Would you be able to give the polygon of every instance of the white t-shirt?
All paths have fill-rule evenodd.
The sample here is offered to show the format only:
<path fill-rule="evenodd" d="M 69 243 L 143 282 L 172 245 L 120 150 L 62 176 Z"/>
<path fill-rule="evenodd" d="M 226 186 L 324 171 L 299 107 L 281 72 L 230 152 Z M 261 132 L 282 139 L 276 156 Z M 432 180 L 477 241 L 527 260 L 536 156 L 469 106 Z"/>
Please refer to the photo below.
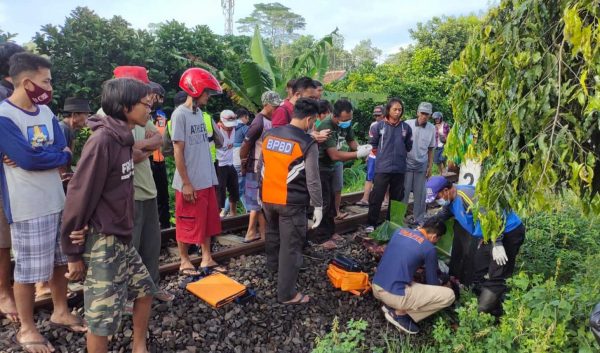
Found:
<path fill-rule="evenodd" d="M 65 196 L 58 167 L 44 170 L 26 170 L 19 167 L 10 167 L 2 163 L 3 177 L 7 187 L 3 190 L 3 198 L 8 199 L 8 207 L 5 211 L 12 222 L 17 222 L 30 220 L 60 212 L 64 209 Z M 60 141 L 65 141 L 55 116 L 47 106 L 39 104 L 37 112 L 31 112 L 23 111 L 6 100 L 0 104 L 0 117 L 7 119 L 16 125 L 22 136 L 32 148 L 51 147 L 55 141 L 55 135 L 60 134 Z"/>
<path fill-rule="evenodd" d="M 221 148 L 217 149 L 216 154 L 216 158 L 220 167 L 225 166 L 229 166 L 234 165 L 234 158 L 233 145 L 235 137 L 235 130 L 233 129 L 229 132 L 220 127 L 218 128 L 219 132 L 223 138 L 223 144 Z M 239 150 L 238 152 L 238 158 L 239 156 Z"/>

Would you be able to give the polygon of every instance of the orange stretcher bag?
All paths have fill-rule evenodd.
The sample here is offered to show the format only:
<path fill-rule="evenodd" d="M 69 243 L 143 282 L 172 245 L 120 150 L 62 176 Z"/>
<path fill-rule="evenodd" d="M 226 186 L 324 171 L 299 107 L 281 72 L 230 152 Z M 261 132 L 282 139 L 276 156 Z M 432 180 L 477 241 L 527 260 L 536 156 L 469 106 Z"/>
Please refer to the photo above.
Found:
<path fill-rule="evenodd" d="M 333 286 L 342 290 L 342 291 L 346 291 L 358 296 L 368 293 L 371 287 L 369 280 L 368 274 L 363 272 L 353 272 L 345 270 L 333 264 L 328 264 L 327 274 Z"/>
<path fill-rule="evenodd" d="M 214 308 L 218 308 L 233 301 L 237 298 L 246 294 L 247 288 L 243 285 L 231 278 L 221 273 L 214 273 L 194 282 L 187 284 L 186 289 L 196 296 L 209 304 Z"/>

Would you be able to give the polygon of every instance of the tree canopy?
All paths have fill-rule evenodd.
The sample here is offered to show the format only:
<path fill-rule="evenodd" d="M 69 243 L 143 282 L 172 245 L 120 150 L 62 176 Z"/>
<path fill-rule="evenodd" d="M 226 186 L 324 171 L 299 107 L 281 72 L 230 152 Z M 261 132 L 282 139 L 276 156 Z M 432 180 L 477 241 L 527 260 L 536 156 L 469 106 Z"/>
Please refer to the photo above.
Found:
<path fill-rule="evenodd" d="M 271 43 L 275 46 L 290 42 L 298 36 L 296 31 L 305 28 L 306 24 L 304 17 L 293 12 L 287 7 L 277 2 L 273 3 L 262 3 L 254 4 L 254 11 L 248 16 L 240 19 L 236 22 L 239 24 L 238 29 L 241 33 L 252 33 L 255 27 L 258 27 L 262 35 L 269 39 Z"/>
<path fill-rule="evenodd" d="M 494 239 L 502 232 L 502 210 L 512 209 L 524 212 L 553 208 L 552 198 L 547 197 L 549 192 L 571 191 L 577 195 L 583 211 L 599 213 L 600 209 L 600 134 L 600 6 L 593 0 L 568 0 L 550 3 L 532 0 L 506 0 L 489 13 L 482 26 L 460 55 L 460 60 L 453 63 L 451 71 L 457 82 L 450 93 L 455 122 L 446 149 L 452 158 L 472 157 L 482 161 L 482 174 L 477 185 L 480 206 L 487 210 L 485 214 L 479 214 L 486 237 Z M 474 142 L 469 144 L 470 135 Z"/>

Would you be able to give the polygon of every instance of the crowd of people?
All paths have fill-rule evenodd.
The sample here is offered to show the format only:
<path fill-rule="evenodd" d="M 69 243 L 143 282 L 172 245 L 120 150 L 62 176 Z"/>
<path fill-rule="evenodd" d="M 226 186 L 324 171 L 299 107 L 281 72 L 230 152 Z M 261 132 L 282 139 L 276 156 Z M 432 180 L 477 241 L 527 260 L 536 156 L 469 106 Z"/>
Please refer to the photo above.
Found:
<path fill-rule="evenodd" d="M 175 169 L 171 186 L 175 191 L 175 225 L 182 277 L 227 272 L 227 267 L 213 260 L 210 240 L 221 233 L 221 218 L 243 212 L 250 213 L 244 243 L 265 239 L 266 268 L 277 276 L 277 301 L 294 306 L 309 303 L 312 299 L 297 288 L 297 278 L 308 243 L 306 230 L 313 228 L 317 245 L 334 250 L 342 237 L 336 233 L 336 220 L 348 216 L 340 210 L 344 161 L 366 160 L 367 175 L 364 196 L 356 205 L 369 207 L 365 232 L 372 232 L 379 223 L 382 204 L 394 201 L 408 203 L 412 192 L 414 221 L 421 226 L 415 230 L 401 227 L 389 243 L 373 281 L 374 296 L 383 302 L 384 317 L 407 333 L 418 333 L 417 322 L 454 302 L 454 293 L 440 277 L 434 244 L 446 231 L 443 220 L 456 217 L 450 274 L 467 285 L 474 284 L 478 291 L 481 311 L 497 312 L 525 232 L 517 216 L 508 212 L 505 233 L 495 244 L 481 244 L 481 227 L 473 221 L 474 189 L 449 184 L 443 176 L 432 176 L 433 163 L 444 173 L 443 147 L 450 129 L 428 101 L 419 104 L 416 119 L 403 119 L 405 107 L 401 98 L 391 98 L 386 105 L 375 107 L 367 141 L 360 145 L 352 124 L 354 105 L 344 98 L 332 103 L 322 98 L 323 84 L 306 76 L 288 82 L 285 100 L 272 90 L 261 94 L 262 109 L 254 114 L 244 109 L 220 111 L 218 122 L 205 110 L 211 96 L 223 93 L 217 78 L 202 68 L 190 68 L 182 74 L 170 117 L 162 109 L 166 92 L 160 84 L 150 81 L 145 67 L 121 66 L 114 68 L 114 77 L 102 84 L 101 107 L 93 116 L 88 100 L 76 97 L 65 98 L 60 122 L 47 105 L 52 99 L 51 64 L 46 58 L 27 52 L 14 43 L 0 44 L 0 153 L 3 159 L 0 175 L 3 212 L 0 218 L 0 312 L 21 326 L 13 341 L 28 352 L 45 353 L 55 350 L 36 328 L 33 312 L 36 289 L 49 287 L 54 307 L 50 323 L 78 333 L 87 333 L 88 352 L 107 352 L 108 338 L 118 332 L 123 312 L 133 313 L 133 352 L 146 352 L 146 338 L 153 299 L 170 302 L 175 296 L 160 287 L 159 262 L 162 229 L 171 227 L 166 158 L 174 157 Z M 85 319 L 73 314 L 67 305 L 68 281 L 83 281 Z M 76 131 L 86 125 L 92 132 L 75 167 L 71 161 Z M 191 246 L 199 246 L 202 255 L 199 268 L 193 265 L 189 255 Z M 434 216 L 427 217 L 426 204 L 437 200 L 444 209 Z M 415 284 L 412 277 L 421 265 L 426 267 L 426 283 Z M 14 261 L 14 284 L 10 284 L 11 248 Z"/>

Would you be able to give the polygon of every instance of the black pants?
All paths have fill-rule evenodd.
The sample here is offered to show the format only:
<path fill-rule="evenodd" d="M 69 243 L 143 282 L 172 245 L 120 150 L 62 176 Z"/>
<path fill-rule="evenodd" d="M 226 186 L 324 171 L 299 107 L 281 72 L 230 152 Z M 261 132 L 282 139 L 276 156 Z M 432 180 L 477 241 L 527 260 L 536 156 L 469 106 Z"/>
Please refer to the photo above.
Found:
<path fill-rule="evenodd" d="M 227 191 L 229 194 L 229 199 L 231 203 L 236 203 L 239 199 L 239 192 L 238 177 L 236 169 L 233 165 L 225 166 L 218 166 L 217 162 L 215 162 L 216 172 L 219 184 L 217 187 L 217 197 L 219 206 L 222 210 L 225 206 L 225 202 L 227 195 Z"/>
<path fill-rule="evenodd" d="M 277 271 L 277 289 L 278 301 L 281 302 L 292 300 L 297 294 L 296 285 L 298 274 L 303 262 L 302 251 L 306 238 L 307 231 L 306 206 L 288 206 L 263 203 L 263 210 L 267 223 L 265 248 L 267 260 L 267 267 L 273 271 Z"/>
<path fill-rule="evenodd" d="M 452 246 L 451 256 L 449 266 L 449 274 L 459 279 L 462 284 L 469 286 L 473 283 L 474 269 L 474 256 L 480 239 L 474 237 L 468 232 L 456 221 L 455 221 L 453 229 L 454 235 Z"/>
<path fill-rule="evenodd" d="M 392 200 L 399 201 L 403 201 L 404 191 L 404 173 L 375 173 L 374 182 L 373 180 L 374 185 L 369 198 L 368 225 L 374 227 L 377 225 L 381 211 L 381 206 L 385 197 L 385 195 L 389 187 L 390 206 Z M 390 207 L 388 207 L 386 218 L 388 221 L 390 218 Z"/>
<path fill-rule="evenodd" d="M 502 241 L 508 259 L 507 263 L 503 266 L 498 265 L 492 258 L 492 250 L 494 243 L 490 241 L 486 244 L 481 244 L 475 253 L 474 260 L 474 274 L 473 283 L 476 291 L 481 293 L 488 292 L 487 296 L 495 299 L 484 301 L 480 300 L 480 310 L 486 312 L 492 312 L 500 306 L 502 297 L 507 290 L 506 279 L 513 274 L 518 253 L 525 239 L 525 228 L 523 224 L 509 232 L 504 234 Z"/>
<path fill-rule="evenodd" d="M 334 171 L 320 171 L 320 177 L 322 190 L 323 206 L 323 219 L 317 230 L 318 238 L 317 240 L 329 240 L 335 232 L 335 218 L 336 214 L 335 203 L 335 193 L 333 190 L 333 185 Z"/>
<path fill-rule="evenodd" d="M 166 165 L 164 161 L 162 162 L 152 162 L 151 165 L 153 176 L 157 190 L 157 200 L 159 219 L 160 227 L 163 229 L 171 227 L 170 218 L 170 209 L 168 187 L 168 178 L 167 174 Z"/>

